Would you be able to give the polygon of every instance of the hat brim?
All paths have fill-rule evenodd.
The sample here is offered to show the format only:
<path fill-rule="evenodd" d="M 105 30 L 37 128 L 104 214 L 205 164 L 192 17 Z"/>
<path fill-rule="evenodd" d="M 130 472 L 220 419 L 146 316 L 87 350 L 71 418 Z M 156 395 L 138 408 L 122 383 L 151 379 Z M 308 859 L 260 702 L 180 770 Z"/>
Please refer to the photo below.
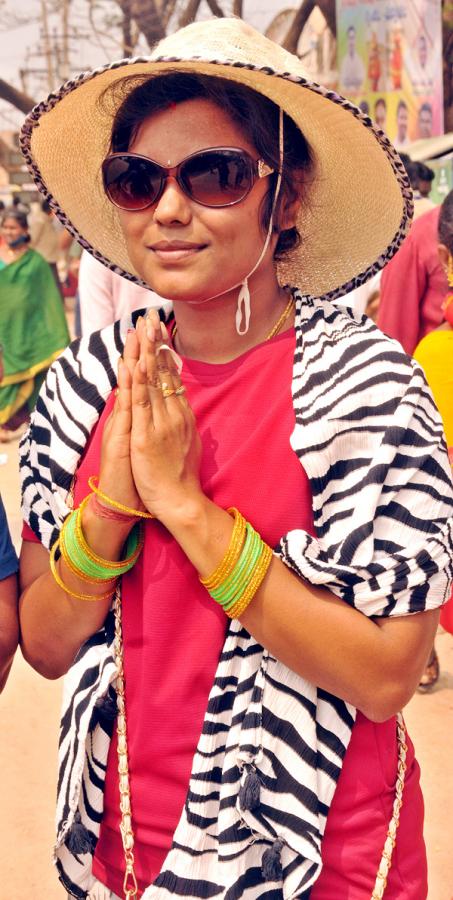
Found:
<path fill-rule="evenodd" d="M 295 283 L 304 293 L 333 299 L 365 281 L 392 257 L 404 239 L 412 216 L 412 193 L 404 167 L 392 144 L 357 107 L 338 95 L 306 79 L 296 58 L 277 47 L 285 62 L 291 61 L 291 69 L 276 70 L 243 62 L 238 58 L 213 59 L 162 57 L 127 60 L 81 75 L 32 111 L 23 127 L 21 141 L 23 153 L 38 187 L 50 201 L 59 218 L 90 252 L 114 270 L 137 282 L 142 283 L 129 258 L 116 209 L 107 199 L 102 186 L 101 163 L 109 151 L 113 111 L 98 101 L 108 88 L 131 75 L 153 77 L 178 70 L 219 77 L 245 85 L 269 98 L 291 116 L 308 141 L 316 161 L 316 179 L 309 189 L 308 202 L 302 203 L 297 224 L 303 243 L 277 265 L 280 283 Z M 266 45 L 276 46 L 260 35 Z"/>

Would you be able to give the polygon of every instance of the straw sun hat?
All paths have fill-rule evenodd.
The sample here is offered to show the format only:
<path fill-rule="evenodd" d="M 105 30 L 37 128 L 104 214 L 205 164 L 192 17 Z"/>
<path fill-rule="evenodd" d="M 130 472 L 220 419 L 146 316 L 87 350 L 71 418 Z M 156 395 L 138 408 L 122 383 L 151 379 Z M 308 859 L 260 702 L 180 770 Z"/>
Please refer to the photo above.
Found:
<path fill-rule="evenodd" d="M 22 152 L 39 189 L 47 197 L 60 220 L 88 250 L 110 268 L 141 284 L 128 255 L 116 211 L 103 192 L 100 165 L 109 151 L 112 120 L 115 111 L 98 102 L 105 89 L 129 75 L 152 76 L 177 70 L 220 77 L 249 87 L 271 99 L 295 121 L 309 143 L 316 161 L 316 177 L 310 189 L 310 205 L 302 207 L 298 223 L 303 244 L 278 265 L 279 282 L 294 284 L 310 295 L 334 298 L 368 279 L 393 256 L 405 236 L 412 214 L 412 195 L 405 170 L 392 144 L 359 109 L 345 99 L 306 78 L 301 61 L 238 19 L 221 18 L 195 23 L 165 38 L 154 48 L 150 56 L 123 60 L 80 75 L 33 109 L 24 122 L 21 137 Z"/>

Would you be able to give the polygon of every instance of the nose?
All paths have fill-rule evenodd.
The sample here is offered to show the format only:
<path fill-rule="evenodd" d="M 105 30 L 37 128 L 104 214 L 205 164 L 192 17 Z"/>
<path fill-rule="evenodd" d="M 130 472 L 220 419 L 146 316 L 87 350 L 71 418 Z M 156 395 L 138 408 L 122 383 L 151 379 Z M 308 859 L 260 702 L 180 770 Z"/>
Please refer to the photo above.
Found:
<path fill-rule="evenodd" d="M 182 224 L 186 225 L 190 222 L 192 215 L 191 201 L 182 190 L 178 184 L 174 176 L 169 175 L 166 180 L 163 191 L 155 206 L 154 213 L 154 219 L 161 224 L 169 225 L 174 224 Z"/>

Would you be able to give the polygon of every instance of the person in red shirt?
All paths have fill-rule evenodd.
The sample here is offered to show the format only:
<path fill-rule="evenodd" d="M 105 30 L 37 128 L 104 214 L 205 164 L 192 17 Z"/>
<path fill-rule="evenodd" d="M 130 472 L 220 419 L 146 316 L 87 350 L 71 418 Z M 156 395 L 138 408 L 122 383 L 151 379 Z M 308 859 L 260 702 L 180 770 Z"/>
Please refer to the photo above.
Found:
<path fill-rule="evenodd" d="M 24 152 L 40 188 L 60 199 L 54 207 L 101 260 L 173 301 L 170 317 L 151 310 L 76 342 L 51 369 L 22 449 L 24 528 L 21 612 L 22 649 L 29 662 L 47 678 L 67 672 L 60 741 L 57 865 L 68 896 L 98 898 L 226 897 L 341 897 L 422 900 L 427 891 L 419 772 L 400 712 L 418 683 L 449 582 L 453 499 L 438 416 L 420 371 L 368 321 L 330 304 L 394 253 L 409 223 L 410 191 L 393 149 L 347 101 L 306 84 L 298 60 L 236 19 L 196 23 L 162 42 L 148 61 L 127 60 L 77 79 L 29 117 L 22 132 Z M 385 192 L 386 222 L 378 213 Z"/>
<path fill-rule="evenodd" d="M 438 239 L 437 235 L 440 207 L 436 207 L 421 216 L 412 224 L 409 234 L 398 252 L 383 270 L 381 278 L 380 297 L 377 324 L 384 333 L 400 342 L 406 352 L 412 355 L 419 341 L 428 333 L 439 326 L 443 320 L 442 305 L 448 286 L 446 276 L 437 253 Z"/>

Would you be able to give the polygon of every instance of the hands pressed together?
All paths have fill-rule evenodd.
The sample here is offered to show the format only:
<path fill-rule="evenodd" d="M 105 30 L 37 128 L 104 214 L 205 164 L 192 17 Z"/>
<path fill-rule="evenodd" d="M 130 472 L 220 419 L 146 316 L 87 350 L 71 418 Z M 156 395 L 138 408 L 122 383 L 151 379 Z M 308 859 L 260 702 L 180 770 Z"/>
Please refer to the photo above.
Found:
<path fill-rule="evenodd" d="M 140 318 L 135 329 L 129 330 L 126 338 L 123 358 L 119 360 L 118 383 L 114 408 L 104 428 L 99 479 L 99 488 L 109 497 L 125 506 L 149 512 L 169 527 L 175 515 L 194 499 L 202 496 L 199 478 L 201 443 L 193 412 L 188 402 L 172 352 L 165 348 L 168 344 L 168 333 L 156 310 L 151 310 L 145 318 Z"/>

